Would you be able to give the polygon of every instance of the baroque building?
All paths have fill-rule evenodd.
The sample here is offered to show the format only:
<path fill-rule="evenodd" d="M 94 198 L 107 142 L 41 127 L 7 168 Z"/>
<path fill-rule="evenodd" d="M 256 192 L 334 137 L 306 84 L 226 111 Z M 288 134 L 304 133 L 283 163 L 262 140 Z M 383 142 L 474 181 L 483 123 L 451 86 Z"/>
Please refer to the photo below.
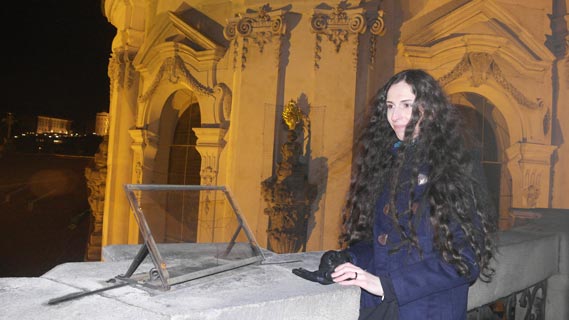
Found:
<path fill-rule="evenodd" d="M 94 133 L 99 136 L 103 136 L 108 135 L 109 117 L 108 112 L 100 112 L 96 114 L 95 127 Z"/>
<path fill-rule="evenodd" d="M 66 135 L 71 133 L 71 127 L 72 121 L 70 120 L 63 119 L 44 116 L 37 116 L 37 124 L 36 133 L 41 134 L 46 133 L 48 134 L 53 133 Z"/>
<path fill-rule="evenodd" d="M 423 68 L 438 78 L 478 139 L 479 153 L 499 214 L 500 228 L 511 227 L 513 208 L 569 208 L 569 198 L 565 196 L 569 182 L 569 148 L 563 141 L 569 130 L 569 109 L 565 106 L 569 96 L 569 61 L 567 55 L 567 4 L 565 0 L 365 0 L 361 1 L 153 0 L 103 0 L 104 15 L 117 30 L 108 67 L 111 87 L 105 192 L 103 209 L 98 210 L 102 224 L 102 245 L 140 243 L 139 230 L 123 189 L 124 183 L 222 185 L 230 187 L 260 245 L 277 251 L 318 250 L 337 248 L 342 208 L 349 183 L 352 164 L 352 146 L 363 119 L 368 100 L 392 74 L 405 68 Z M 290 213 L 301 228 L 291 228 L 274 216 Z M 284 237 L 301 243 L 283 245 Z"/>

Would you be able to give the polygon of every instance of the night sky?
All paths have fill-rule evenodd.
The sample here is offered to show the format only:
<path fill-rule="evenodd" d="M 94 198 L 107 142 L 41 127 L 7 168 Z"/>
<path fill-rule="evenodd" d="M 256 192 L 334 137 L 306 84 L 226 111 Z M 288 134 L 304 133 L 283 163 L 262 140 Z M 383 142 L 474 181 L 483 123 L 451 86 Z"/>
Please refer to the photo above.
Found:
<path fill-rule="evenodd" d="M 16 120 L 41 115 L 73 120 L 75 131 L 92 127 L 97 112 L 108 111 L 109 101 L 109 79 L 106 71 L 111 51 L 111 43 L 116 31 L 115 27 L 109 23 L 102 13 L 100 0 L 33 0 L 31 1 L 13 1 L 0 13 L 3 38 L 3 65 L 0 73 L 2 90 L 2 99 L 0 103 L 0 118 L 7 112 L 15 114 Z"/>

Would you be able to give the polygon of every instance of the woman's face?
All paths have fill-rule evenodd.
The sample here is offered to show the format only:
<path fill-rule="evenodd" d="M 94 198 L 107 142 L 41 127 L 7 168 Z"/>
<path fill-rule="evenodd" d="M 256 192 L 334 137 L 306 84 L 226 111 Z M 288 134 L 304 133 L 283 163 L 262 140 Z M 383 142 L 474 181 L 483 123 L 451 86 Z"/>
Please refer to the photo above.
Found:
<path fill-rule="evenodd" d="M 399 140 L 403 140 L 405 136 L 405 129 L 411 117 L 413 108 L 412 106 L 416 96 L 413 94 L 411 86 L 404 81 L 399 82 L 394 84 L 388 89 L 386 102 L 387 106 L 387 117 L 388 121 Z M 415 129 L 414 136 L 416 136 L 418 132 L 417 126 Z"/>

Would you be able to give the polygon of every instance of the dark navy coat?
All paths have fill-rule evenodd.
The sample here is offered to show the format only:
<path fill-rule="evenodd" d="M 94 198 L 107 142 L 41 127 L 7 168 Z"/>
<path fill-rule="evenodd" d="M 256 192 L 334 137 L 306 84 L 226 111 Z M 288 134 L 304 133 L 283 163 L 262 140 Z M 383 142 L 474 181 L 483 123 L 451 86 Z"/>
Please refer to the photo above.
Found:
<path fill-rule="evenodd" d="M 361 301 L 361 308 L 368 308 L 396 300 L 399 307 L 399 319 L 443 319 L 447 320 L 466 319 L 468 290 L 479 274 L 479 269 L 475 262 L 473 250 L 465 244 L 459 253 L 468 261 L 471 271 L 467 277 L 459 275 L 453 266 L 445 262 L 433 244 L 433 233 L 429 218 L 429 204 L 423 197 L 429 185 L 428 181 L 420 181 L 415 190 L 413 205 L 418 214 L 414 215 L 413 221 L 422 251 L 422 259 L 416 249 L 407 242 L 403 242 L 390 217 L 386 214 L 389 190 L 385 190 L 376 203 L 372 242 L 360 242 L 346 249 L 352 256 L 354 264 L 375 275 L 379 276 L 384 290 L 384 299 L 362 290 Z M 399 211 L 407 207 L 410 192 L 408 174 L 400 174 L 403 189 L 396 197 L 396 204 Z M 455 241 L 460 244 L 464 239 L 463 233 L 456 223 L 450 226 Z M 408 217 L 401 217 L 399 223 L 407 232 Z"/>

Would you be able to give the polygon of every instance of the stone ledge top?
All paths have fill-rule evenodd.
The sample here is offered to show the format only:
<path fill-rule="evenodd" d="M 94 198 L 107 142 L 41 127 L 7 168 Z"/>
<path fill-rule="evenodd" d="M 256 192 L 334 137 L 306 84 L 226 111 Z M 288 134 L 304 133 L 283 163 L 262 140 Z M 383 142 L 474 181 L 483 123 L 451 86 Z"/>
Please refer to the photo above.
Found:
<path fill-rule="evenodd" d="M 57 266 L 39 278 L 0 278 L 0 300 L 6 303 L 0 318 L 5 319 L 198 319 L 332 319 L 357 319 L 358 314 L 360 289 L 353 287 L 345 287 L 338 285 L 325 286 L 302 279 L 291 272 L 292 268 L 301 267 L 311 270 L 317 269 L 322 251 L 285 255 L 265 260 L 274 263 L 245 266 L 210 276 L 178 284 L 167 291 L 149 290 L 130 285 L 47 306 L 48 300 L 76 292 L 99 289 L 110 285 L 105 281 L 127 271 L 130 261 L 68 263 Z M 298 260 L 299 262 L 278 263 L 278 261 Z"/>

